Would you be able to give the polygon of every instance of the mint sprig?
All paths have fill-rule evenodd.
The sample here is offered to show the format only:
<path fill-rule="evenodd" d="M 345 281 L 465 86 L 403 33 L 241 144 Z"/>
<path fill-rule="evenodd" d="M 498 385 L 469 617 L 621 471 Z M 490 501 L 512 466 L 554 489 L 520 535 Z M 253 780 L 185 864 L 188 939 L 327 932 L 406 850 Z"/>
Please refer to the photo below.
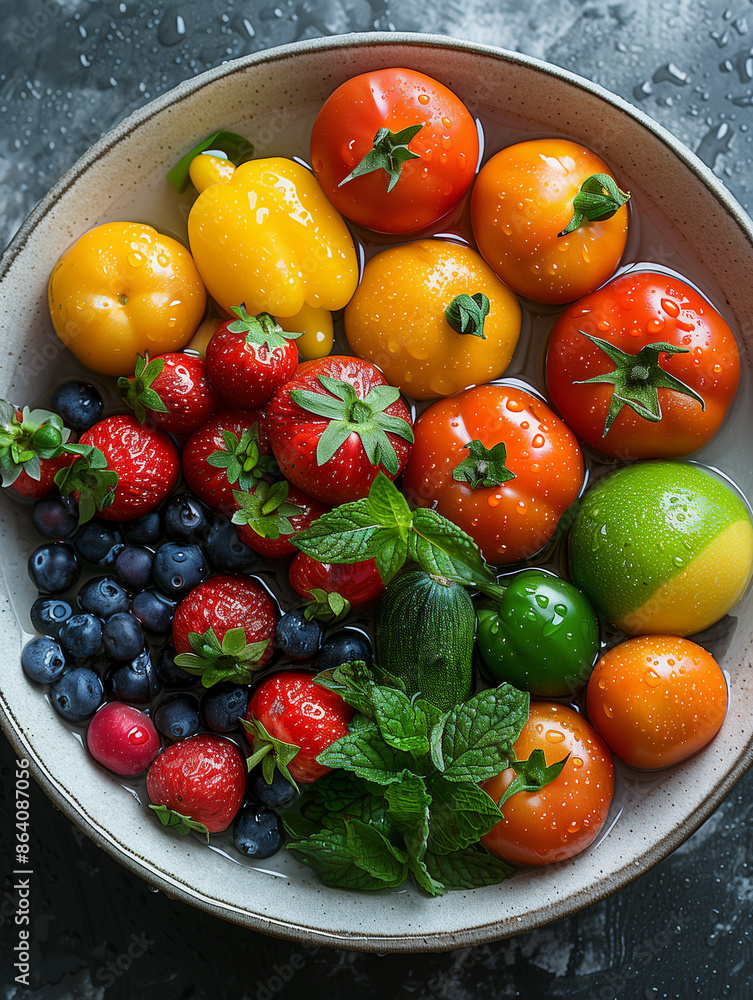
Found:
<path fill-rule="evenodd" d="M 377 568 L 385 583 L 389 582 L 409 560 L 427 572 L 445 577 L 459 583 L 475 586 L 496 581 L 495 573 L 484 561 L 476 544 L 464 531 L 431 509 L 421 508 L 412 511 L 404 497 L 385 474 L 380 472 L 375 479 L 366 498 L 341 505 L 320 516 L 314 524 L 296 534 L 292 542 L 298 549 L 323 562 L 336 563 L 350 563 L 375 559 Z"/>
<path fill-rule="evenodd" d="M 360 712 L 354 718 L 363 720 L 319 755 L 317 761 L 334 769 L 299 798 L 291 812 L 283 813 L 283 822 L 293 841 L 287 847 L 315 870 L 328 886 L 371 890 L 399 885 L 408 875 L 429 895 L 440 895 L 448 888 L 466 888 L 490 884 L 510 875 L 514 869 L 478 847 L 478 840 L 503 818 L 499 807 L 476 783 L 505 769 L 513 756 L 512 747 L 528 717 L 529 695 L 505 684 L 483 692 L 445 714 L 419 697 L 409 698 L 401 687 L 363 663 L 350 663 L 318 677 L 317 682 L 339 693 Z"/>

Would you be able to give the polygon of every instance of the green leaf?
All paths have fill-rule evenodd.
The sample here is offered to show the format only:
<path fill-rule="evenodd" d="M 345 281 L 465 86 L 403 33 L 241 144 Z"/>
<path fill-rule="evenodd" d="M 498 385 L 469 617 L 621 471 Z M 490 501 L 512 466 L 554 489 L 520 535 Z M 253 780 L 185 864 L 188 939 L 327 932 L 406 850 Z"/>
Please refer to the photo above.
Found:
<path fill-rule="evenodd" d="M 317 762 L 326 766 L 350 771 L 360 777 L 381 785 L 386 785 L 402 781 L 404 772 L 410 772 L 413 759 L 410 754 L 393 748 L 380 739 L 375 739 L 379 732 L 378 727 L 372 723 L 342 737 L 334 742 L 317 756 Z"/>
<path fill-rule="evenodd" d="M 583 183 L 573 202 L 574 214 L 567 227 L 557 234 L 560 238 L 576 230 L 582 225 L 584 218 L 590 221 L 598 221 L 610 219 L 618 210 L 624 204 L 630 199 L 630 194 L 619 189 L 615 181 L 609 174 L 600 173 L 589 176 Z"/>
<path fill-rule="evenodd" d="M 502 684 L 498 688 L 482 690 L 465 703 L 451 710 L 447 715 L 438 744 L 439 754 L 434 763 L 449 781 L 477 783 L 498 774 L 508 766 L 513 745 L 528 718 L 530 695 L 507 684 Z"/>
<path fill-rule="evenodd" d="M 124 402 L 132 409 L 138 421 L 142 423 L 146 420 L 148 410 L 155 412 L 167 413 L 168 409 L 157 392 L 151 386 L 162 373 L 166 363 L 164 358 L 157 358 L 153 360 L 148 360 L 138 354 L 132 377 L 120 377 L 116 383 L 120 389 Z"/>
<path fill-rule="evenodd" d="M 336 592 L 327 592 L 320 588 L 313 588 L 308 591 L 311 597 L 311 602 L 304 607 L 304 617 L 308 620 L 318 620 L 330 625 L 340 622 L 348 616 L 351 610 L 350 602 Z"/>
<path fill-rule="evenodd" d="M 377 523 L 368 508 L 366 498 L 341 505 L 322 515 L 310 526 L 298 532 L 291 540 L 295 547 L 322 562 L 335 563 L 347 563 L 364 561 L 375 557 L 379 547 L 379 536 L 381 525 Z"/>
<path fill-rule="evenodd" d="M 294 534 L 296 530 L 289 518 L 305 513 L 304 508 L 287 500 L 289 485 L 287 481 L 282 481 L 272 484 L 259 480 L 252 491 L 233 490 L 233 496 L 239 506 L 232 516 L 232 523 L 248 525 L 258 536 L 274 540 Z"/>
<path fill-rule="evenodd" d="M 375 714 L 374 705 L 374 695 L 377 687 L 390 687 L 405 693 L 405 685 L 401 678 L 394 678 L 374 666 L 370 666 L 362 661 L 353 661 L 338 666 L 334 669 L 319 673 L 314 679 L 316 683 L 338 694 L 350 705 L 363 715 L 373 720 Z"/>
<path fill-rule="evenodd" d="M 411 151 L 407 146 L 418 133 L 425 123 L 421 122 L 397 132 L 393 132 L 386 128 L 380 128 L 375 135 L 372 148 L 357 165 L 338 185 L 338 188 L 358 177 L 379 170 L 384 170 L 389 177 L 387 194 L 393 189 L 400 176 L 403 163 L 410 159 L 420 158 L 420 154 Z"/>
<path fill-rule="evenodd" d="M 113 502 L 118 479 L 118 473 L 107 468 L 107 461 L 104 455 L 97 447 L 86 446 L 86 454 L 80 454 L 70 466 L 61 469 L 54 475 L 54 481 L 62 495 L 78 493 L 78 516 L 79 524 L 85 523 L 105 507 L 110 506 Z"/>
<path fill-rule="evenodd" d="M 349 772 L 334 769 L 306 787 L 290 806 L 281 811 L 280 816 L 287 833 L 293 837 L 303 837 L 319 831 L 333 816 L 344 823 L 344 816 L 355 816 L 365 821 L 369 820 L 387 831 L 385 820 L 386 806 L 381 787 L 362 780 Z"/>
<path fill-rule="evenodd" d="M 565 765 L 570 755 L 569 753 L 559 761 L 547 766 L 543 750 L 538 748 L 532 751 L 528 759 L 524 760 L 510 760 L 510 766 L 517 772 L 515 777 L 500 799 L 498 804 L 500 809 L 505 802 L 513 795 L 521 791 L 530 792 L 535 792 L 540 790 L 558 777 Z"/>
<path fill-rule="evenodd" d="M 455 297 L 445 311 L 445 317 L 450 326 L 457 332 L 464 335 L 472 335 L 483 339 L 487 339 L 483 331 L 485 320 L 490 311 L 490 301 L 484 293 L 480 292 L 470 295 L 464 293 Z"/>
<path fill-rule="evenodd" d="M 427 852 L 425 859 L 426 868 L 431 877 L 437 880 L 449 890 L 472 889 L 496 884 L 514 874 L 517 869 L 508 863 L 499 859 L 482 849 L 470 847 L 447 855 L 437 855 Z"/>
<path fill-rule="evenodd" d="M 384 687 L 374 687 L 372 694 L 372 702 L 375 722 L 385 743 L 394 748 L 409 753 L 418 759 L 429 753 L 429 720 L 421 704 L 413 704 L 407 694 L 395 689 Z"/>
<path fill-rule="evenodd" d="M 356 865 L 384 883 L 384 887 L 396 887 L 404 881 L 408 873 L 406 852 L 394 844 L 377 828 L 356 818 L 347 818 L 345 822 L 347 837 L 347 844 Z"/>
<path fill-rule="evenodd" d="M 249 719 L 239 719 L 243 728 L 252 737 L 253 753 L 247 760 L 247 766 L 248 772 L 261 761 L 263 775 L 267 783 L 271 785 L 276 769 L 280 772 L 292 786 L 298 790 L 298 786 L 291 774 L 288 767 L 300 751 L 300 747 L 278 739 L 271 735 L 258 718 L 251 714 Z"/>
<path fill-rule="evenodd" d="M 194 653 L 180 653 L 175 658 L 175 663 L 188 672 L 201 678 L 202 685 L 207 688 L 219 682 L 230 681 L 240 684 L 247 684 L 252 682 L 257 671 L 263 667 L 262 658 L 269 645 L 270 640 L 250 643 L 246 643 L 246 634 L 243 628 L 233 628 L 226 630 L 221 644 L 211 626 L 204 634 L 189 632 L 189 641 Z"/>
<path fill-rule="evenodd" d="M 430 828 L 428 850 L 436 854 L 448 854 L 478 842 L 481 836 L 491 831 L 502 818 L 501 812 L 491 797 L 477 785 L 469 782 L 451 782 L 438 775 L 429 781 L 428 788 L 431 797 Z"/>
<path fill-rule="evenodd" d="M 181 836 L 185 836 L 192 831 L 198 832 L 205 836 L 208 844 L 209 842 L 209 831 L 206 825 L 174 810 L 169 808 L 165 805 L 161 805 L 149 804 L 149 808 L 153 810 L 163 827 L 172 829 Z"/>
<path fill-rule="evenodd" d="M 312 867 L 325 885 L 335 888 L 375 891 L 389 887 L 385 879 L 373 875 L 358 864 L 351 848 L 347 829 L 328 830 L 313 834 L 301 840 L 286 845 L 286 849 L 291 851 L 304 863 Z M 402 878 L 392 884 L 396 886 L 402 882 Z"/>
<path fill-rule="evenodd" d="M 304 333 L 285 331 L 269 313 L 265 312 L 260 313 L 256 316 L 250 316 L 246 311 L 245 304 L 232 308 L 232 312 L 239 318 L 227 325 L 228 332 L 242 334 L 247 345 L 257 347 L 264 347 L 271 353 L 281 348 L 285 348 L 287 341 L 301 337 Z"/>
<path fill-rule="evenodd" d="M 413 513 L 412 533 L 408 536 L 408 557 L 417 563 L 425 572 L 443 577 L 465 585 L 477 586 L 484 582 L 493 582 L 497 579 L 493 570 L 485 563 L 475 542 L 461 529 L 432 509 L 419 507 Z"/>
<path fill-rule="evenodd" d="M 469 450 L 469 455 L 456 465 L 453 471 L 453 480 L 460 482 L 467 482 L 473 490 L 479 487 L 491 488 L 515 478 L 515 474 L 506 468 L 506 446 L 504 442 L 499 442 L 490 449 L 486 448 L 480 440 L 474 439 L 463 447 Z"/>
<path fill-rule="evenodd" d="M 208 150 L 218 150 L 224 152 L 227 156 L 236 166 L 254 156 L 254 145 L 248 139 L 232 132 L 222 130 L 214 133 L 194 147 L 177 162 L 167 174 L 167 180 L 179 193 L 183 193 L 189 185 L 189 170 L 191 161 L 197 156 Z"/>

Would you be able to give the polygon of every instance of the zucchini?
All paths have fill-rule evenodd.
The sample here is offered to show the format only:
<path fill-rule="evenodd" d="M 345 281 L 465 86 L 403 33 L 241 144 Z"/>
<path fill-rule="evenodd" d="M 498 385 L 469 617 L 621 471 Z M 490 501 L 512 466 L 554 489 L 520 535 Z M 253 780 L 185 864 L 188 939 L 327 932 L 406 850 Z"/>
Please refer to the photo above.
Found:
<path fill-rule="evenodd" d="M 460 584 L 416 569 L 397 576 L 390 583 L 377 609 L 375 627 L 375 643 L 376 661 L 380 668 L 405 681 L 409 696 L 418 693 L 445 712 L 471 696 L 473 676 L 473 651 L 476 628 L 476 614 L 471 598 Z"/>

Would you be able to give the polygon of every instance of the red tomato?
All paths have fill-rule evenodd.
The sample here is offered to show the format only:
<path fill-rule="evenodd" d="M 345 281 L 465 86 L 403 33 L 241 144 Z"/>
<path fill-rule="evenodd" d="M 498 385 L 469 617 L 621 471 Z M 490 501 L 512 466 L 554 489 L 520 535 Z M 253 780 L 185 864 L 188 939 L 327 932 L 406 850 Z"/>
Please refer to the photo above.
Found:
<path fill-rule="evenodd" d="M 513 748 L 518 760 L 527 759 L 533 750 L 541 748 L 548 766 L 571 754 L 558 777 L 537 792 L 517 792 L 501 806 L 504 817 L 480 842 L 493 853 L 515 864 L 526 865 L 548 864 L 575 856 L 591 844 L 606 821 L 614 790 L 614 770 L 608 747 L 587 721 L 572 708 L 557 703 L 533 701 L 531 705 L 529 718 Z M 482 783 L 482 787 L 495 801 L 499 800 L 515 776 L 515 771 L 509 767 L 499 775 Z"/>
<path fill-rule="evenodd" d="M 552 333 L 546 361 L 547 382 L 551 400 L 576 435 L 603 454 L 624 459 L 684 456 L 703 447 L 719 429 L 737 388 L 740 370 L 739 352 L 731 329 L 707 301 L 687 283 L 671 275 L 647 271 L 628 274 L 616 279 L 569 307 L 559 318 Z M 623 401 L 626 394 L 661 419 L 653 420 Z M 651 345 L 670 344 L 678 353 L 647 350 Z M 587 381 L 608 376 L 617 381 L 617 394 L 614 381 Z M 683 391 L 683 386 L 671 386 L 676 379 L 692 392 Z M 593 343 L 589 336 L 604 342 L 603 347 Z M 692 393 L 702 396 L 703 404 Z"/>
<path fill-rule="evenodd" d="M 411 417 L 396 388 L 390 387 L 375 364 L 353 357 L 334 355 L 300 364 L 291 379 L 274 394 L 266 412 L 266 426 L 271 447 L 284 477 L 312 497 L 333 505 L 365 497 L 380 470 L 393 480 L 404 470 L 413 440 Z"/>
<path fill-rule="evenodd" d="M 493 384 L 473 388 L 430 405 L 420 416 L 414 428 L 415 442 L 402 480 L 406 495 L 418 506 L 432 507 L 467 532 L 477 543 L 485 559 L 494 565 L 508 564 L 532 556 L 547 544 L 556 530 L 560 517 L 577 497 L 583 484 L 584 468 L 581 451 L 571 430 L 538 398 L 515 386 Z M 470 459 L 471 449 L 466 446 L 475 441 L 498 454 L 504 444 L 507 480 L 487 487 L 483 482 L 497 482 L 501 476 L 492 477 L 488 455 L 477 463 L 479 484 L 455 480 L 460 462 Z"/>
<path fill-rule="evenodd" d="M 633 638 L 612 648 L 597 662 L 588 684 L 586 695 L 587 710 L 592 723 L 618 757 L 635 767 L 651 769 L 666 767 L 681 762 L 706 745 L 721 728 L 727 705 L 727 690 L 724 676 L 715 659 L 704 649 L 688 639 L 665 635 L 652 635 Z"/>
<path fill-rule="evenodd" d="M 491 267 L 507 285 L 520 294 L 540 302 L 560 304 L 573 301 L 597 288 L 613 274 L 623 253 L 627 237 L 628 213 L 624 203 L 611 218 L 593 222 L 585 218 L 574 231 L 560 236 L 574 216 L 574 200 L 584 182 L 595 174 L 611 175 L 605 163 L 591 151 L 569 140 L 549 138 L 522 142 L 503 149 L 483 165 L 474 187 L 471 204 L 472 227 L 479 249 Z"/>
<path fill-rule="evenodd" d="M 301 748 L 287 767 L 294 780 L 303 783 L 310 783 L 327 773 L 330 768 L 318 763 L 316 757 L 336 740 L 346 735 L 354 710 L 336 693 L 316 684 L 312 676 L 303 672 L 286 670 L 266 678 L 255 689 L 249 701 L 246 717 L 249 722 L 254 716 L 274 738 Z M 246 733 L 253 746 L 254 738 L 250 733 Z"/>
<path fill-rule="evenodd" d="M 316 118 L 311 137 L 311 162 L 322 189 L 333 204 L 347 218 L 370 229 L 387 233 L 411 233 L 425 228 L 446 215 L 463 197 L 474 177 L 479 148 L 475 121 L 458 97 L 439 82 L 416 71 L 402 68 L 388 68 L 359 75 L 345 82 L 327 100 Z M 391 173 L 382 167 L 342 183 L 374 148 L 377 132 L 383 129 L 395 134 L 417 124 L 422 127 L 406 144 L 413 157 L 400 163 L 404 154 L 397 152 L 399 174 L 390 191 Z"/>
<path fill-rule="evenodd" d="M 385 586 L 379 573 L 374 559 L 350 564 L 331 564 L 321 562 L 300 551 L 290 564 L 289 577 L 291 585 L 301 596 L 309 597 L 311 589 L 320 589 L 328 593 L 338 593 L 348 601 L 354 609 L 369 606 L 379 600 L 385 591 Z"/>

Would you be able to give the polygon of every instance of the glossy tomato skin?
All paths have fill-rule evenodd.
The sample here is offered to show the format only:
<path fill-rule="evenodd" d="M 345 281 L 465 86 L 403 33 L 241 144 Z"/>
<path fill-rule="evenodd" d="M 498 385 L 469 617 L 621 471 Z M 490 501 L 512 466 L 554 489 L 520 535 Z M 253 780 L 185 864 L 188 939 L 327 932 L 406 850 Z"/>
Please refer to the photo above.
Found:
<path fill-rule="evenodd" d="M 614 769 L 608 746 L 586 719 L 572 708 L 555 702 L 533 701 L 531 705 L 529 718 L 514 746 L 516 759 L 527 759 L 535 748 L 543 751 L 547 765 L 561 761 L 569 752 L 570 756 L 557 778 L 536 793 L 519 792 L 511 796 L 502 806 L 503 818 L 480 842 L 491 852 L 515 864 L 526 865 L 547 864 L 576 856 L 591 844 L 605 823 L 614 791 Z M 497 803 L 515 776 L 514 769 L 508 768 L 499 775 L 482 783 L 482 787 Z"/>
<path fill-rule="evenodd" d="M 367 607 L 377 602 L 385 592 L 385 586 L 373 559 L 351 564 L 331 564 L 321 562 L 300 551 L 290 564 L 289 577 L 292 586 L 302 597 L 308 597 L 312 589 L 320 589 L 328 593 L 338 593 L 347 600 L 353 608 Z"/>
<path fill-rule="evenodd" d="M 724 675 L 713 657 L 705 649 L 688 639 L 664 635 L 635 637 L 612 648 L 597 662 L 586 691 L 586 705 L 590 720 L 616 755 L 632 766 L 645 769 L 656 769 L 674 765 L 688 758 L 710 742 L 722 726 L 727 706 L 727 690 Z"/>
<path fill-rule="evenodd" d="M 404 493 L 418 506 L 432 507 L 467 532 L 478 544 L 485 559 L 493 565 L 505 565 L 527 558 L 541 550 L 555 533 L 560 517 L 578 496 L 585 476 L 582 452 L 572 432 L 539 397 L 513 385 L 495 384 L 472 388 L 447 399 L 438 400 L 425 409 L 414 426 L 415 442 L 403 479 Z M 515 477 L 496 487 L 472 486 L 453 480 L 453 470 L 469 454 L 466 444 L 476 439 L 489 449 L 503 441 L 507 449 L 506 467 Z"/>
<path fill-rule="evenodd" d="M 539 302 L 558 304 L 571 302 L 596 289 L 614 273 L 624 251 L 628 226 L 628 209 L 623 204 L 609 220 L 585 221 L 574 232 L 559 236 L 573 218 L 573 200 L 587 177 L 600 173 L 610 174 L 609 168 L 598 156 L 579 144 L 560 138 L 528 140 L 508 147 L 493 156 L 482 168 L 473 189 L 471 204 L 472 227 L 479 249 L 491 267 L 508 286 L 518 293 Z"/>
<path fill-rule="evenodd" d="M 737 389 L 740 372 L 739 351 L 732 331 L 716 310 L 686 282 L 672 275 L 646 271 L 620 276 L 569 307 L 555 323 L 548 349 L 545 372 L 551 401 L 578 437 L 606 456 L 627 459 L 677 457 L 692 454 L 708 442 L 719 429 Z M 704 399 L 704 407 L 690 396 L 669 388 L 657 389 L 662 418 L 657 423 L 640 416 L 631 406 L 623 406 L 605 437 L 604 431 L 613 391 L 612 383 L 581 384 L 585 380 L 614 371 L 615 362 L 600 348 L 587 339 L 586 333 L 630 355 L 653 343 L 669 343 L 686 353 L 659 354 L 659 367 L 697 392 Z"/>
<path fill-rule="evenodd" d="M 405 468 L 413 444 L 405 438 L 387 431 L 387 436 L 395 451 L 398 465 L 396 473 L 391 473 L 381 464 L 372 464 L 357 433 L 352 432 L 337 450 L 332 458 L 320 466 L 316 454 L 318 442 L 329 426 L 330 420 L 303 409 L 290 394 L 295 390 L 304 390 L 330 396 L 320 381 L 320 376 L 336 379 L 353 387 L 359 399 L 366 399 L 372 389 L 388 384 L 376 365 L 350 356 L 331 355 L 325 358 L 301 363 L 290 380 L 275 393 L 266 411 L 266 427 L 273 453 L 285 478 L 315 499 L 334 505 L 359 499 L 367 495 L 370 486 L 380 470 L 394 480 Z M 408 407 L 398 398 L 383 411 L 412 427 L 412 419 Z"/>
<path fill-rule="evenodd" d="M 447 214 L 462 198 L 474 178 L 479 149 L 477 129 L 474 120 L 459 98 L 441 83 L 412 69 L 388 68 L 353 77 L 338 88 L 324 104 L 313 126 L 311 141 L 311 161 L 319 183 L 330 201 L 345 217 L 369 229 L 386 233 L 412 233 L 422 230 Z M 408 147 L 420 157 L 406 161 L 392 190 L 388 192 L 389 174 L 381 169 L 339 185 L 373 147 L 375 135 L 383 127 L 395 133 L 421 123 L 421 128 Z"/>

